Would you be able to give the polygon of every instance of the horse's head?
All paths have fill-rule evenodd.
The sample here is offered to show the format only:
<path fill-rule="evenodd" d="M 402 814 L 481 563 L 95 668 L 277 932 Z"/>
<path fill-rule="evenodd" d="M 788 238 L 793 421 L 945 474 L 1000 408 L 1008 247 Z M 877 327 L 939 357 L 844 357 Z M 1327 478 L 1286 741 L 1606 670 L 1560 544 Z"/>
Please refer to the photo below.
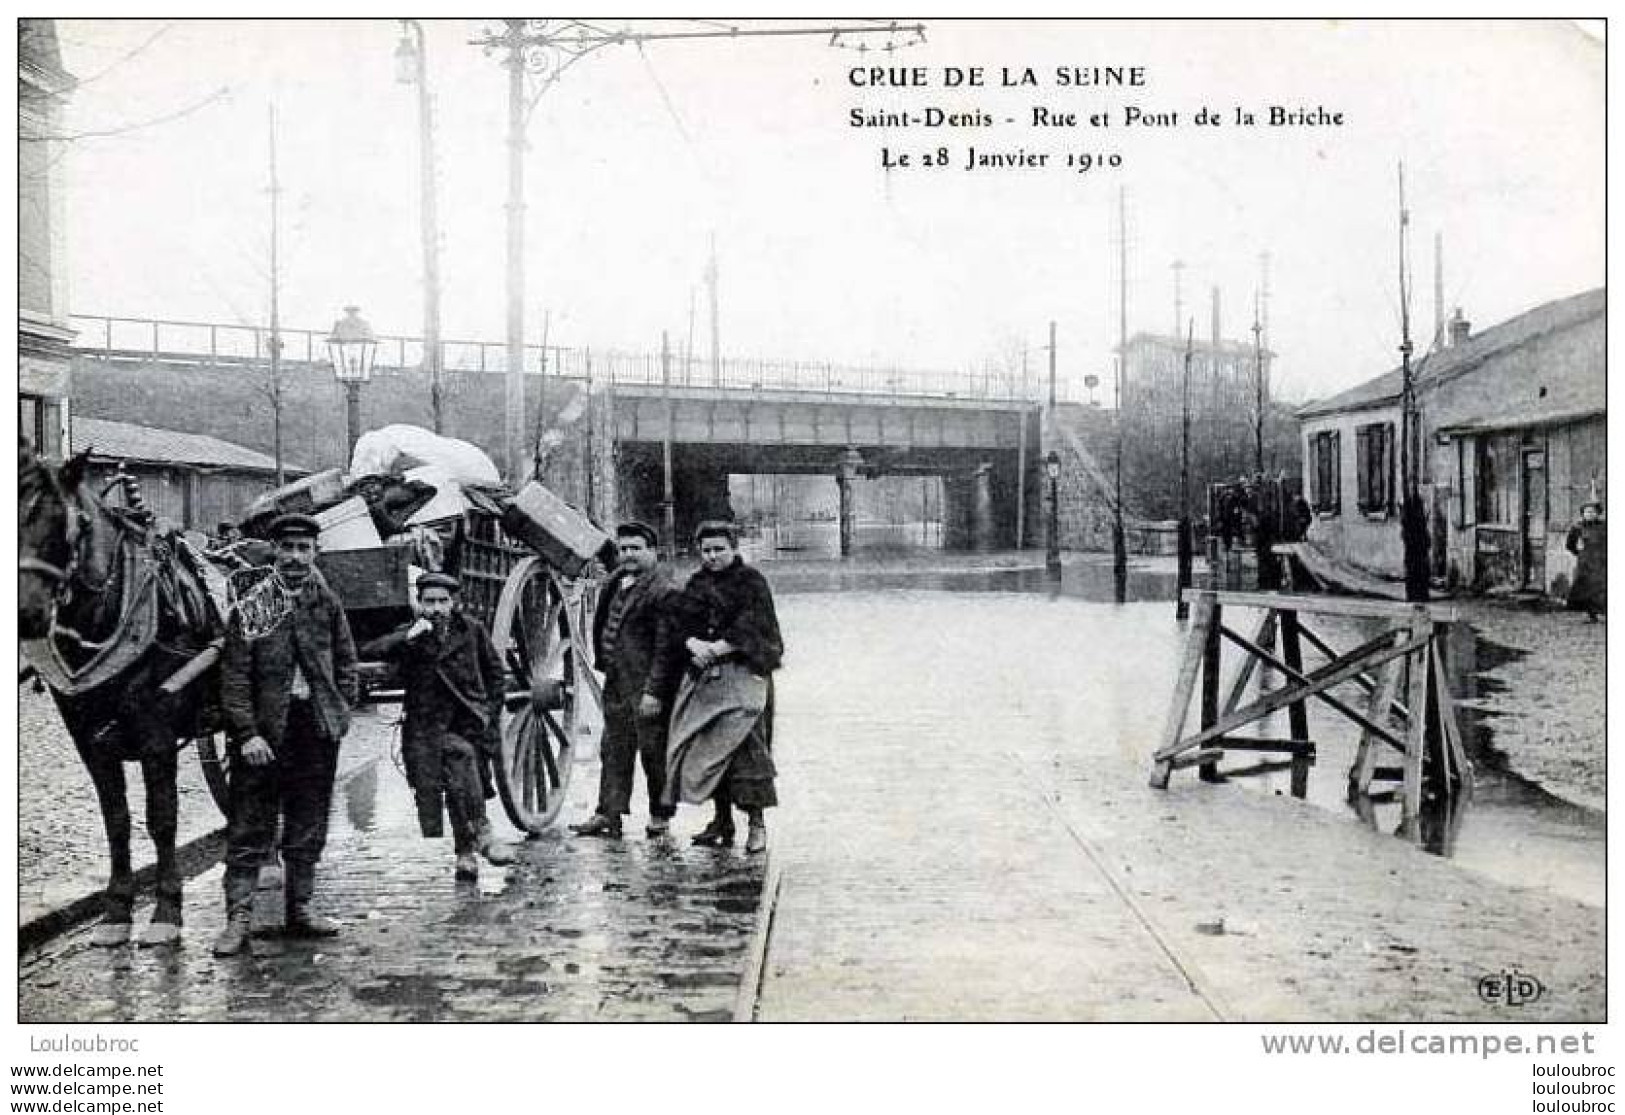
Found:
<path fill-rule="evenodd" d="M 58 470 L 34 454 L 25 440 L 20 446 L 18 500 L 19 528 L 19 637 L 26 639 L 40 638 L 48 633 L 55 607 L 66 592 L 79 559 L 82 537 L 91 522 L 83 502 L 88 498 L 81 488 L 89 458 L 88 452 L 76 455 Z"/>

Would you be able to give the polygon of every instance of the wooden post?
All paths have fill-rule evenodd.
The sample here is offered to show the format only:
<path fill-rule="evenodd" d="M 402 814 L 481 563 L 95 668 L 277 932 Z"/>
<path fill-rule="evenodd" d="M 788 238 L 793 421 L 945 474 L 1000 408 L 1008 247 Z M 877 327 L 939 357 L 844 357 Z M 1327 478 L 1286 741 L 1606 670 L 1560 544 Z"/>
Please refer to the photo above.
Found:
<path fill-rule="evenodd" d="M 1409 710 L 1402 802 L 1402 832 L 1414 842 L 1420 835 L 1417 823 L 1422 797 L 1423 764 L 1426 746 L 1430 678 L 1428 646 L 1426 642 L 1406 656 L 1406 668 L 1408 672 Z M 1428 640 L 1432 624 L 1424 610 L 1417 610 L 1409 628 L 1413 640 Z"/>
<path fill-rule="evenodd" d="M 1392 709 L 1400 678 L 1400 659 L 1392 659 L 1382 669 L 1370 693 L 1367 714 L 1369 719 L 1385 724 Z M 1376 744 L 1379 740 L 1369 729 L 1362 732 L 1354 764 L 1349 769 L 1350 790 L 1359 796 L 1369 795 L 1376 766 Z"/>
<path fill-rule="evenodd" d="M 1178 745 L 1188 715 L 1190 702 L 1207 644 L 1210 629 L 1214 629 L 1214 600 L 1211 594 L 1204 593 L 1197 600 L 1195 613 L 1186 640 L 1185 649 L 1158 752 L 1166 751 Z M 1172 768 L 1168 761 L 1159 761 L 1154 767 L 1150 782 L 1151 788 L 1166 789 Z"/>
<path fill-rule="evenodd" d="M 1248 654 L 1243 660 L 1222 710 L 1224 715 L 1232 714 L 1239 705 L 1254 671 L 1260 664 L 1255 655 Z M 1278 613 L 1273 609 L 1268 609 L 1253 640 L 1265 650 L 1273 650 L 1278 622 Z M 1259 673 L 1260 694 L 1264 692 L 1265 675 L 1268 669 L 1267 662 Z"/>
<path fill-rule="evenodd" d="M 1201 725 L 1204 729 L 1212 727 L 1219 720 L 1219 696 L 1221 656 L 1220 628 L 1222 620 L 1222 609 L 1215 599 L 1210 622 L 1204 634 L 1201 687 Z M 1204 783 L 1221 781 L 1216 761 L 1202 763 L 1198 775 Z M 1222 738 L 1214 743 L 1222 744 Z"/>
<path fill-rule="evenodd" d="M 1294 610 L 1282 610 L 1280 623 L 1283 656 L 1287 665 L 1302 674 L 1302 656 L 1298 613 Z M 1308 739 L 1307 713 L 1305 701 L 1301 699 L 1293 702 L 1288 706 L 1290 733 L 1293 739 Z"/>

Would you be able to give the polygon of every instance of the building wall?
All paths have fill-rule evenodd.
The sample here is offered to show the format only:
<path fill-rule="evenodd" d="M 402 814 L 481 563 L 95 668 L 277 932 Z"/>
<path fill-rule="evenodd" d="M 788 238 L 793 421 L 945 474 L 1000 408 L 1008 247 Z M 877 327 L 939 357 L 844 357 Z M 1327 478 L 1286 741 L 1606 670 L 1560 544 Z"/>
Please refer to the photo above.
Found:
<path fill-rule="evenodd" d="M 1308 531 L 1308 541 L 1350 564 L 1385 577 L 1403 577 L 1403 550 L 1396 512 L 1361 512 L 1358 497 L 1358 429 L 1369 424 L 1400 424 L 1400 410 L 1396 404 L 1304 419 L 1301 430 L 1303 492 L 1313 505 L 1317 504 L 1315 441 L 1319 433 L 1329 431 L 1339 432 L 1340 476 L 1339 511 L 1318 511 Z"/>
<path fill-rule="evenodd" d="M 65 206 L 61 186 L 63 144 L 48 137 L 60 134 L 63 103 L 73 80 L 61 67 L 53 20 L 23 19 L 18 21 L 19 70 L 18 103 L 18 394 L 26 406 L 18 417 L 27 423 L 20 432 L 48 453 L 67 444 L 68 435 L 72 330 L 68 321 Z"/>
<path fill-rule="evenodd" d="M 182 528 L 211 533 L 222 520 L 238 520 L 254 499 L 274 488 L 274 475 L 246 470 L 202 469 L 189 466 L 130 463 L 123 470 L 138 481 L 143 502 L 155 515 L 169 520 Z M 93 491 L 100 493 L 118 472 L 117 462 L 95 461 L 89 473 Z M 116 504 L 122 495 L 116 491 L 108 497 Z"/>
<path fill-rule="evenodd" d="M 1606 491 L 1605 420 L 1598 418 L 1575 423 L 1481 435 L 1441 436 L 1438 431 L 1495 417 L 1514 423 L 1521 417 L 1593 407 L 1604 397 L 1605 323 L 1601 314 L 1490 356 L 1461 375 L 1441 381 L 1424 381 L 1418 388 L 1421 458 L 1420 488 L 1432 529 L 1434 573 L 1448 583 L 1482 590 L 1521 584 L 1523 492 L 1511 482 L 1512 502 L 1497 524 L 1479 524 L 1478 446 L 1491 437 L 1511 437 L 1516 461 L 1525 448 L 1545 452 L 1546 516 L 1544 585 L 1550 593 L 1565 593 L 1574 562 L 1564 549 L 1565 534 L 1594 490 L 1600 499 Z M 1397 515 L 1362 513 L 1357 506 L 1357 428 L 1371 422 L 1401 422 L 1397 404 L 1304 419 L 1302 428 L 1303 470 L 1306 494 L 1313 491 L 1315 434 L 1334 429 L 1341 432 L 1342 509 L 1337 515 L 1318 513 L 1309 540 L 1351 564 L 1388 577 L 1403 576 L 1403 554 Z"/>

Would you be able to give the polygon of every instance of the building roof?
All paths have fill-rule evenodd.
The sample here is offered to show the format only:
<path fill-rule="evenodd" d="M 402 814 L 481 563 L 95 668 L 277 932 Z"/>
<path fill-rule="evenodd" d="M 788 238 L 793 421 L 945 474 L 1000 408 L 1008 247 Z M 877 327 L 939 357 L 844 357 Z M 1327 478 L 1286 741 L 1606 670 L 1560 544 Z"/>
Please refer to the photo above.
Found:
<path fill-rule="evenodd" d="M 76 453 L 89 449 L 95 458 L 128 460 L 133 462 L 188 465 L 205 468 L 230 469 L 271 473 L 275 471 L 274 459 L 264 454 L 214 437 L 75 415 L 72 419 L 71 451 Z M 308 470 L 285 462 L 285 472 L 304 475 Z"/>
<path fill-rule="evenodd" d="M 1599 288 L 1566 298 L 1548 302 L 1455 345 L 1427 354 L 1416 362 L 1413 372 L 1417 389 L 1425 389 L 1465 374 L 1495 355 L 1606 313 L 1606 288 Z M 1298 417 L 1307 418 L 1374 407 L 1397 401 L 1401 395 L 1403 372 L 1399 367 L 1326 399 L 1314 401 L 1299 409 Z"/>

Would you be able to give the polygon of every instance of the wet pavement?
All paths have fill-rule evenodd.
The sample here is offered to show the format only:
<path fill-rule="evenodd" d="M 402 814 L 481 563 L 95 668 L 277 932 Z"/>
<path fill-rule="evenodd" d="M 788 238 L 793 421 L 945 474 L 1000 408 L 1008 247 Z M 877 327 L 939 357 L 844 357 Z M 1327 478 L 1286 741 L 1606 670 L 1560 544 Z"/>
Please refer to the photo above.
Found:
<path fill-rule="evenodd" d="M 420 840 L 405 781 L 387 757 L 350 778 L 335 798 L 329 844 L 318 881 L 315 907 L 345 923 L 341 937 L 320 943 L 259 941 L 252 956 L 214 958 L 208 944 L 223 925 L 219 867 L 189 882 L 183 945 L 177 949 L 93 948 L 86 929 L 58 938 L 21 963 L 19 1017 L 24 1022 L 165 1021 L 363 1021 L 730 1020 L 756 918 L 765 865 L 736 851 L 690 848 L 686 836 L 706 819 L 685 810 L 673 841 L 646 841 L 640 802 L 623 841 L 575 839 L 555 833 L 520 845 L 521 862 L 506 870 L 485 866 L 478 884 L 454 883 L 450 840 Z M 587 813 L 597 767 L 582 761 L 572 783 L 571 817 Z M 382 716 L 363 716 L 352 735 L 392 731 Z M 514 836 L 497 808 L 493 815 L 499 832 Z"/>
<path fill-rule="evenodd" d="M 1603 910 L 1546 889 L 1520 888 L 1414 847 L 1332 808 L 1231 785 L 1207 786 L 1181 771 L 1167 792 L 1147 788 L 1149 762 L 1170 693 L 1179 633 L 1164 602 L 1106 606 L 1073 596 L 925 591 L 781 597 L 788 650 L 776 744 L 785 805 L 773 854 L 782 875 L 757 1013 L 761 1019 L 1366 1019 L 1597 1020 L 1605 1014 Z M 1479 978 L 1512 969 L 1536 975 L 1548 993 L 1515 1013 L 1478 997 Z"/>
<path fill-rule="evenodd" d="M 1333 716 L 1311 713 L 1320 755 L 1306 803 L 1284 797 L 1285 778 L 1207 787 L 1181 771 L 1167 793 L 1147 789 L 1148 758 L 1161 728 L 1184 630 L 1172 619 L 1172 562 L 1136 560 L 1127 605 L 1113 605 L 1109 562 L 1070 554 L 1062 585 L 1051 584 L 1037 555 L 911 551 L 833 562 L 812 557 L 762 563 L 779 599 L 788 652 L 777 690 L 781 809 L 770 815 L 778 891 L 758 1018 L 1438 1019 L 1571 1020 L 1602 1016 L 1605 816 L 1584 798 L 1602 770 L 1601 628 L 1569 632 L 1580 616 L 1523 614 L 1471 603 L 1457 659 L 1472 698 L 1467 727 L 1480 790 L 1431 857 L 1392 835 L 1398 817 L 1381 810 L 1368 828 L 1340 798 L 1354 740 Z M 448 843 L 419 840 L 402 778 L 386 758 L 335 801 L 334 832 L 317 904 L 350 923 L 340 942 L 223 962 L 206 953 L 220 922 L 218 870 L 190 883 L 185 947 L 175 952 L 90 950 L 84 932 L 57 940 L 23 964 L 20 1007 L 27 1021 L 142 1019 L 721 1019 L 731 1015 L 760 909 L 765 865 L 737 854 L 647 843 L 543 838 L 506 875 L 489 868 L 477 889 L 452 884 Z M 68 865 L 99 886 L 102 840 L 92 798 L 53 800 L 27 772 L 51 761 L 79 774 L 71 749 L 48 748 L 50 716 L 23 738 L 24 909 Z M 1514 1018 L 1476 998 L 1476 979 L 1513 967 L 1537 975 L 1550 994 Z M 597 770 L 589 752 L 577 766 L 566 820 L 588 813 Z M 350 742 L 388 754 L 389 717 L 369 714 Z M 183 801 L 183 826 L 219 824 L 200 784 Z M 1533 774 L 1561 754 L 1569 777 L 1544 785 Z M 1339 646 L 1362 635 L 1328 622 L 1321 633 Z M 685 810 L 679 833 L 704 823 Z"/>

